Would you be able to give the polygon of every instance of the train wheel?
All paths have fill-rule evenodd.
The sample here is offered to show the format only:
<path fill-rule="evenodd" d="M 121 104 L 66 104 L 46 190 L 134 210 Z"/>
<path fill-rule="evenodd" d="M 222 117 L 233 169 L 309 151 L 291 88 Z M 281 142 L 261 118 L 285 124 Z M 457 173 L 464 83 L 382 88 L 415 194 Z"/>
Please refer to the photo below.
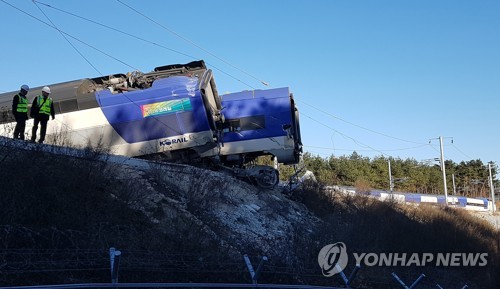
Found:
<path fill-rule="evenodd" d="M 265 189 L 269 189 L 274 187 L 278 184 L 279 180 L 279 172 L 275 169 L 271 168 L 268 168 L 259 170 L 258 175 L 254 176 L 254 180 L 258 186 Z"/>

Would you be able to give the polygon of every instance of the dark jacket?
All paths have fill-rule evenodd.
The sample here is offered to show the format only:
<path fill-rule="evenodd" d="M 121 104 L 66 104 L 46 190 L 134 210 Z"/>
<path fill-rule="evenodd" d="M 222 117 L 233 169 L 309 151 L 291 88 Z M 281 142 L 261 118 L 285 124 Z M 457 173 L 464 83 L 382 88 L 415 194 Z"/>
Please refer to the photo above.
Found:
<path fill-rule="evenodd" d="M 12 112 L 16 120 L 16 121 L 20 119 L 23 120 L 21 119 L 27 120 L 28 118 L 28 113 L 26 112 L 19 112 L 17 111 L 17 107 L 19 103 L 19 94 L 16 94 L 13 99 L 12 108 Z"/>
<path fill-rule="evenodd" d="M 38 104 L 38 97 L 42 97 L 43 96 L 39 96 L 35 97 L 32 103 L 32 107 L 30 111 L 30 116 L 34 118 L 43 119 L 49 120 L 49 116 L 45 114 L 40 114 L 38 113 L 39 109 Z M 50 106 L 50 113 L 53 119 L 55 116 L 55 112 L 53 102 L 53 100 Z"/>

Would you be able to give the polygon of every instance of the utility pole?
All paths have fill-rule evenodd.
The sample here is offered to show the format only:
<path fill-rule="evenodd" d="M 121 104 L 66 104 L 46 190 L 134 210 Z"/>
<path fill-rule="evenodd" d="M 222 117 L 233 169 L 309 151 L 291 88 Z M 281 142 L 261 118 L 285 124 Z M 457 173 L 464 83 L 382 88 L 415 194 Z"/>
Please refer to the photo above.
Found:
<path fill-rule="evenodd" d="M 443 137 L 441 136 L 439 137 L 440 143 L 441 161 L 441 166 L 443 178 L 444 187 L 445 201 L 445 205 L 448 206 L 448 201 L 447 186 L 445 168 L 444 152 L 443 145 Z"/>
<path fill-rule="evenodd" d="M 393 179 L 392 178 L 391 167 L 390 158 L 388 161 L 389 180 L 389 187 L 391 195 L 392 195 L 394 187 Z"/>
<path fill-rule="evenodd" d="M 456 191 L 455 180 L 454 174 L 452 174 L 452 178 L 453 188 L 453 194 L 456 195 Z"/>
<path fill-rule="evenodd" d="M 453 191 L 453 196 L 456 196 L 456 192 L 455 179 L 454 174 L 452 174 Z M 452 197 L 452 204 L 455 205 L 455 199 L 456 198 Z"/>
<path fill-rule="evenodd" d="M 492 204 L 492 211 L 494 214 L 495 210 L 495 196 L 493 184 L 491 168 L 491 162 L 488 163 L 489 173 L 489 182 L 491 194 Z"/>

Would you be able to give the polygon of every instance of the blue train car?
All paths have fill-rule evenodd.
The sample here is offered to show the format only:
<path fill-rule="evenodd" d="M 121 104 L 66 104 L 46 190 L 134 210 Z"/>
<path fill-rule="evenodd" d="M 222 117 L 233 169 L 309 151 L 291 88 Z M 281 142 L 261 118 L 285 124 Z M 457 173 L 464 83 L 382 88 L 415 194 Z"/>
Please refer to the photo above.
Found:
<path fill-rule="evenodd" d="M 63 144 L 77 147 L 102 145 L 110 149 L 111 153 L 129 156 L 142 156 L 163 153 L 168 159 L 177 159 L 199 154 L 217 146 L 217 129 L 223 121 L 221 113 L 221 102 L 211 70 L 207 69 L 203 61 L 197 61 L 186 64 L 180 64 L 157 67 L 150 73 L 133 72 L 89 79 L 85 79 L 50 85 L 56 113 L 56 121 L 50 121 L 47 133 L 47 142 L 57 144 L 64 140 Z M 10 131 L 9 126 L 13 122 L 10 106 L 13 97 L 17 92 L 0 94 L 1 117 L 0 122 L 4 124 L 0 130 L 0 135 L 9 136 Z M 31 102 L 34 97 L 40 94 L 41 87 L 29 90 L 28 97 Z M 26 135 L 31 133 L 32 120 L 27 123 Z"/>
<path fill-rule="evenodd" d="M 482 211 L 486 211 L 490 209 L 491 209 L 490 205 L 491 203 L 491 206 L 495 205 L 486 198 L 466 198 L 466 203 L 465 208 L 469 210 Z"/>
<path fill-rule="evenodd" d="M 157 67 L 150 73 L 133 72 L 67 82 L 49 85 L 56 112 L 56 119 L 49 122 L 46 143 L 75 147 L 102 147 L 111 153 L 133 157 L 155 157 L 162 160 L 172 160 L 188 163 L 197 163 L 208 159 L 209 163 L 232 169 L 235 176 L 256 180 L 261 187 L 272 187 L 280 181 L 278 171 L 271 167 L 248 165 L 259 156 L 272 155 L 279 164 L 298 164 L 302 151 L 298 109 L 288 88 L 246 91 L 219 96 L 211 70 L 207 69 L 203 61 L 195 61 L 187 64 L 179 64 Z M 0 94 L 0 135 L 11 137 L 14 125 L 11 110 L 12 98 L 17 92 Z M 29 91 L 28 98 L 31 104 L 34 97 L 41 94 L 41 86 Z M 29 119 L 26 130 L 26 139 L 30 138 L 33 121 Z"/>
<path fill-rule="evenodd" d="M 405 199 L 405 202 L 414 203 L 420 203 L 421 201 L 421 197 L 420 195 L 410 194 L 406 194 L 404 195 Z"/>
<path fill-rule="evenodd" d="M 254 90 L 222 95 L 222 112 L 225 119 L 223 131 L 223 143 L 218 149 L 223 163 L 228 164 L 244 165 L 263 155 L 273 155 L 280 164 L 298 164 L 302 150 L 302 146 L 300 133 L 299 114 L 293 96 L 287 87 L 265 90 Z"/>

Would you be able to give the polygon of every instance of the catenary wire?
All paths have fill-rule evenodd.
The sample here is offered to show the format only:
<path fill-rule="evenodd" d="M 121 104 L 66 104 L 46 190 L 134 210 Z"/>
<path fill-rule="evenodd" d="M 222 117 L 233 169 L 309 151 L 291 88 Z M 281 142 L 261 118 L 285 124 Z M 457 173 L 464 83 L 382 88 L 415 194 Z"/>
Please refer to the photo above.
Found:
<path fill-rule="evenodd" d="M 92 23 L 109 29 L 114 31 L 128 36 L 139 40 L 162 48 L 181 55 L 194 59 L 199 59 L 195 57 L 177 50 L 175 50 L 155 42 L 143 38 L 124 31 L 118 29 L 105 24 L 100 23 L 94 20 L 81 16 L 77 15 L 73 13 L 56 7 L 45 3 L 34 0 L 33 2 L 34 2 L 47 7 L 55 10 L 72 16 Z"/>
<path fill-rule="evenodd" d="M 392 151 L 397 151 L 410 150 L 419 148 L 424 147 L 429 145 L 427 144 L 423 144 L 419 146 L 410 147 L 406 148 L 394 149 L 388 149 L 378 150 L 381 151 L 389 152 Z M 333 150 L 348 151 L 352 151 L 352 149 L 343 149 L 324 147 L 314 146 L 304 145 L 304 147 L 309 147 L 319 149 Z M 359 151 L 372 151 L 368 149 L 362 149 L 360 150 L 356 150 Z"/>
<path fill-rule="evenodd" d="M 54 23 L 42 9 L 38 6 L 37 1 L 33 1 L 34 4 L 47 19 L 53 26 L 63 37 L 71 46 L 87 63 L 100 75 L 102 75 L 102 73 L 85 57 L 78 49 L 65 35 Z"/>
<path fill-rule="evenodd" d="M 199 45 L 188 39 L 179 34 L 151 18 L 134 8 L 126 4 L 122 1 L 120 0 L 116 0 L 120 3 L 131 10 L 147 19 L 152 22 L 161 27 L 165 30 L 173 34 L 177 37 L 198 48 L 228 65 L 254 79 L 258 81 L 265 86 L 269 86 L 270 85 L 266 82 L 258 78 L 239 68 L 225 60 L 219 57 L 213 53 L 205 49 Z"/>
<path fill-rule="evenodd" d="M 48 26 L 73 39 L 95 50 L 119 62 L 133 69 L 134 70 L 140 70 L 128 64 L 123 61 L 118 59 L 107 53 L 83 41 L 74 36 L 71 35 L 44 21 L 35 16 L 34 16 L 27 12 L 9 3 L 4 0 L 0 0 L 2 2 L 9 6 L 34 19 Z"/>
<path fill-rule="evenodd" d="M 126 35 L 162 48 L 196 59 L 195 57 L 180 52 L 159 44 L 131 34 L 87 18 L 79 16 L 75 14 L 52 6 L 35 0 L 33 0 L 38 9 L 45 15 L 52 24 L 49 26 L 57 30 L 65 39 L 80 55 L 83 58 L 99 73 L 102 74 L 97 69 L 69 40 L 65 35 L 66 33 L 57 28 L 55 25 L 41 9 L 36 3 L 37 3 L 56 10 L 82 19 L 107 28 Z M 395 137 L 369 129 L 345 120 L 341 118 L 320 109 L 303 101 L 299 100 L 301 102 L 325 114 L 349 124 L 368 131 L 390 138 L 406 142 L 418 144 L 417 142 L 405 140 L 400 138 Z M 154 20 L 119 0 L 117 1 L 137 13 L 160 26 L 170 32 L 194 45 L 215 57 L 216 56 L 200 47 L 178 34 Z M 349 137 L 342 133 L 343 137 Z M 10 4 L 2 0 L 5 4 Z M 42 21 L 42 23 L 48 25 L 48 24 Z M 232 77 L 232 76 L 222 71 L 224 73 Z M 351 138 L 355 143 L 357 141 Z M 402 151 L 406 149 L 398 149 Z M 69 35 L 70 37 L 74 38 L 73 36 Z M 78 38 L 76 40 L 81 42 Z M 310 119 L 314 120 L 313 118 L 309 117 Z M 107 56 L 113 57 L 107 54 Z M 374 150 L 380 152 L 379 150 Z"/>
<path fill-rule="evenodd" d="M 150 44 L 169 51 L 185 56 L 192 59 L 198 60 L 199 58 L 170 48 L 150 40 L 145 39 L 141 37 L 135 35 L 96 21 L 82 16 L 77 15 L 68 11 L 63 10 L 59 8 L 54 7 L 54 6 L 37 1 L 33 0 L 36 2 L 47 7 L 55 10 L 89 22 L 128 36 L 136 39 Z M 255 89 L 254 87 L 238 78 L 228 73 L 212 64 L 213 63 L 205 62 L 216 70 L 245 85 L 253 89 Z"/>
<path fill-rule="evenodd" d="M 433 147 L 429 144 L 425 144 L 417 143 L 421 145 L 417 146 L 408 148 L 395 149 L 389 150 L 382 150 L 376 149 L 370 146 L 360 142 L 353 138 L 327 125 L 307 115 L 302 112 L 300 112 L 300 114 L 322 125 L 339 134 L 343 137 L 349 139 L 358 145 L 366 148 L 368 149 L 362 150 L 353 150 L 356 151 L 374 151 L 382 154 L 383 155 L 390 157 L 391 156 L 383 152 L 407 150 L 419 148 L 427 146 Z M 345 149 L 337 149 L 329 148 L 327 149 L 336 150 L 347 150 Z M 312 146 L 304 145 L 304 147 L 310 147 Z M 321 148 L 319 147 L 314 147 L 317 148 Z"/>
<path fill-rule="evenodd" d="M 83 17 L 74 14 L 57 8 L 51 6 L 37 1 L 33 1 L 62 12 L 72 15 L 72 16 L 80 18 L 113 30 L 130 36 L 143 41 L 159 46 L 159 45 L 154 42 L 146 40 L 142 38 L 133 36 L 133 35 L 111 27 Z M 311 105 L 299 100 L 301 102 L 314 108 L 315 109 L 342 121 L 343 121 L 352 125 L 366 130 L 392 138 L 407 142 L 411 142 L 390 136 L 368 129 L 352 123 L 344 120 L 331 114 Z M 156 22 L 153 20 L 144 15 L 138 11 L 131 7 L 118 0 L 118 1 L 131 9 L 133 9 L 135 12 L 140 14 L 152 21 Z M 359 145 L 361 145 L 365 147 L 370 147 L 366 145 L 358 143 L 355 139 L 349 137 L 339 132 L 343 137 L 345 137 L 349 138 Z M 42 22 L 57 30 L 62 34 L 67 34 L 56 27 L 49 25 L 49 24 L 42 21 L 40 22 Z M 167 49 L 172 50 L 170 49 L 165 47 L 163 48 Z M 315 121 L 314 119 L 308 116 L 311 119 Z M 5 1 L 1 0 L 2 2 L 6 3 Z M 375 149 L 374 149 L 372 150 L 379 151 Z M 40 7 L 36 6 L 40 9 L 41 11 Z M 43 14 L 47 17 L 45 13 Z M 25 12 L 21 10 L 22 12 L 27 13 Z M 52 23 L 52 21 L 48 20 Z M 160 25 L 162 24 L 157 23 Z M 76 39 L 79 41 L 81 40 Z M 94 67 L 91 63 L 90 64 Z M 83 54 L 82 57 L 84 57 Z M 86 58 L 85 59 L 88 61 Z"/>
<path fill-rule="evenodd" d="M 387 154 L 386 154 L 383 152 L 368 145 L 362 143 L 351 137 L 346 135 L 335 129 L 319 121 L 314 119 L 311 117 L 307 115 L 302 112 L 300 112 L 300 115 L 302 115 L 318 123 L 339 134 L 345 138 L 349 139 L 358 145 L 362 147 L 368 148 L 372 150 L 380 153 L 386 156 L 390 156 Z"/>
<path fill-rule="evenodd" d="M 70 37 L 90 47 L 95 49 L 100 52 L 122 63 L 135 70 L 140 70 L 110 55 L 79 39 L 67 33 L 48 23 L 24 11 L 9 3 L 4 0 L 0 0 L 4 3 L 21 12 L 54 29 L 55 29 L 61 33 Z M 184 134 L 183 133 L 174 129 L 170 126 L 155 116 L 152 118 L 154 119 L 162 124 L 166 127 L 171 129 L 171 130 L 176 132 L 180 135 Z M 138 104 L 127 96 L 128 95 L 123 94 L 130 102 L 139 107 L 141 106 Z M 199 144 L 198 140 L 194 139 L 193 141 Z"/>
<path fill-rule="evenodd" d="M 452 142 L 452 147 L 466 157 L 470 159 L 472 159 L 471 157 L 466 154 L 461 150 L 454 144 Z"/>
<path fill-rule="evenodd" d="M 305 102 L 301 100 L 298 100 L 298 101 L 307 105 L 333 118 L 341 121 L 351 125 L 362 129 L 373 133 L 404 142 L 422 145 L 424 144 L 422 143 L 407 140 L 392 136 L 366 128 L 343 119 L 339 117 L 325 111 L 319 108 Z"/>
<path fill-rule="evenodd" d="M 414 149 L 426 146 L 429 146 L 436 151 L 439 152 L 435 147 L 430 144 L 426 144 L 413 141 L 407 140 L 392 136 L 366 128 L 362 126 L 353 123 L 336 116 L 321 109 L 307 103 L 299 99 L 298 101 L 307 105 L 314 109 L 341 121 L 370 132 L 401 141 L 415 144 L 419 144 L 419 146 L 407 148 L 398 149 L 390 150 L 374 150 L 378 152 L 387 151 L 396 151 Z M 330 127 L 326 126 L 344 137 L 346 137 L 346 135 L 339 132 Z M 307 116 L 309 118 L 323 125 L 324 124 L 316 120 L 311 117 Z M 347 136 L 347 138 L 352 139 L 355 143 L 360 144 L 352 138 Z M 358 151 L 371 151 L 369 150 L 355 150 Z M 311 146 L 304 145 L 304 147 L 309 147 Z M 368 145 L 361 145 L 366 147 Z M 335 150 L 337 149 L 329 148 Z"/>

